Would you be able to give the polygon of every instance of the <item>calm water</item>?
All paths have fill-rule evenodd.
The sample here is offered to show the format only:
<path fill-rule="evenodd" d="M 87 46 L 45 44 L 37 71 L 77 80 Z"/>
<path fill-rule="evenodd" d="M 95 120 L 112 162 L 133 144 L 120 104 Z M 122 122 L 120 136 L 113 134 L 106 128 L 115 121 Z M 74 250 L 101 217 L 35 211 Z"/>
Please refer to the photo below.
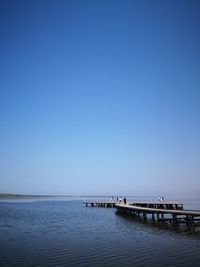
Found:
<path fill-rule="evenodd" d="M 187 229 L 168 229 L 164 227 L 156 227 L 149 224 L 142 223 L 120 215 L 116 213 L 114 209 L 96 208 L 90 208 L 82 207 L 82 201 L 78 200 L 61 200 L 16 201 L 10 202 L 0 202 L 0 266 L 69 266 L 143 266 L 164 266 L 200 266 L 200 235 Z"/>

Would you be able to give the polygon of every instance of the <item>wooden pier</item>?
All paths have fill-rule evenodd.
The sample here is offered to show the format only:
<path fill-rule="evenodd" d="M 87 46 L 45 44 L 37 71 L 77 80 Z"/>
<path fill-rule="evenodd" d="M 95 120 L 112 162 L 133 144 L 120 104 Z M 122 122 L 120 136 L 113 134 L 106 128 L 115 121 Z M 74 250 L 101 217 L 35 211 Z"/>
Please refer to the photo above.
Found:
<path fill-rule="evenodd" d="M 119 202 L 120 201 L 108 200 L 85 200 L 87 201 L 83 201 L 83 206 L 90 207 L 97 207 L 110 208 L 114 208 L 116 203 L 117 205 Z"/>
<path fill-rule="evenodd" d="M 169 202 L 165 201 L 161 202 L 160 201 L 156 202 L 151 201 L 149 202 L 136 202 L 138 201 L 126 204 L 120 204 L 116 203 L 115 206 L 118 212 L 141 218 L 145 220 L 149 219 L 160 221 L 166 221 L 172 223 L 189 223 L 200 222 L 200 211 L 198 210 L 184 210 L 183 205 L 181 202 Z"/>

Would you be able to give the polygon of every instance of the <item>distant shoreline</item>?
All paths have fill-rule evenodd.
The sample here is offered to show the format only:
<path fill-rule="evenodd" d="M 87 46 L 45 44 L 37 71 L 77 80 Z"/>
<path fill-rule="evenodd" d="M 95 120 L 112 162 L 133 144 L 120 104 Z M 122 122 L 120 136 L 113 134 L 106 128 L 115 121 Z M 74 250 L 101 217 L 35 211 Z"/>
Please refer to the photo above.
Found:
<path fill-rule="evenodd" d="M 21 198 L 26 197 L 72 197 L 74 196 L 68 195 L 37 195 L 21 194 L 5 193 L 0 193 L 0 197 L 17 197 Z"/>
<path fill-rule="evenodd" d="M 112 196 L 102 195 L 49 195 L 33 194 L 23 194 L 7 193 L 0 193 L 0 197 L 14 197 L 19 198 L 36 197 L 64 197 L 85 197 L 83 198 L 90 197 L 88 198 L 93 197 L 105 198 L 105 197 L 109 198 Z"/>

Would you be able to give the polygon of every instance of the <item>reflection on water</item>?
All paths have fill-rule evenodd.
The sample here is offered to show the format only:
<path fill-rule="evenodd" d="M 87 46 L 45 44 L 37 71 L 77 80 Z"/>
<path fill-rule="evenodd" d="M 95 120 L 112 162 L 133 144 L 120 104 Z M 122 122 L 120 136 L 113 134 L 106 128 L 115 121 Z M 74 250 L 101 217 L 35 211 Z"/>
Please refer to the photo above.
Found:
<path fill-rule="evenodd" d="M 186 233 L 178 228 L 168 230 L 166 225 L 160 225 L 156 227 L 152 223 L 139 221 L 126 217 L 117 214 L 114 209 L 98 208 L 87 208 L 82 206 L 82 201 L 78 200 L 43 200 L 42 201 L 14 202 L 0 202 L 0 266 L 45 266 L 107 266 L 151 266 L 158 267 L 179 266 L 183 267 L 190 266 L 200 266 L 200 240 L 199 235 L 191 231 Z"/>
<path fill-rule="evenodd" d="M 116 216 L 120 216 L 127 220 L 134 222 L 137 222 L 146 226 L 149 227 L 155 228 L 156 227 L 161 230 L 173 231 L 174 233 L 182 235 L 189 235 L 195 237 L 200 237 L 200 222 L 192 223 L 170 223 L 166 221 L 159 221 L 148 219 L 146 220 L 141 217 L 134 217 L 127 214 L 123 214 L 116 211 Z"/>

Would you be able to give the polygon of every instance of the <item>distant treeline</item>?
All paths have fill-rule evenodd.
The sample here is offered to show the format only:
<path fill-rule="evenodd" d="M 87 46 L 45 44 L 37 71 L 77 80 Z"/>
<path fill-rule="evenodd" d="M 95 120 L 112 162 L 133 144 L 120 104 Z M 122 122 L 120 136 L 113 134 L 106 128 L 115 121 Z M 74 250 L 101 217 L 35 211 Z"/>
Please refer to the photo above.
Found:
<path fill-rule="evenodd" d="M 0 193 L 0 197 L 70 197 L 72 196 L 64 195 L 35 195 L 21 194 L 5 193 Z"/>
<path fill-rule="evenodd" d="M 25 195 L 18 194 L 4 193 L 0 193 L 0 197 L 12 197 L 23 196 Z"/>

